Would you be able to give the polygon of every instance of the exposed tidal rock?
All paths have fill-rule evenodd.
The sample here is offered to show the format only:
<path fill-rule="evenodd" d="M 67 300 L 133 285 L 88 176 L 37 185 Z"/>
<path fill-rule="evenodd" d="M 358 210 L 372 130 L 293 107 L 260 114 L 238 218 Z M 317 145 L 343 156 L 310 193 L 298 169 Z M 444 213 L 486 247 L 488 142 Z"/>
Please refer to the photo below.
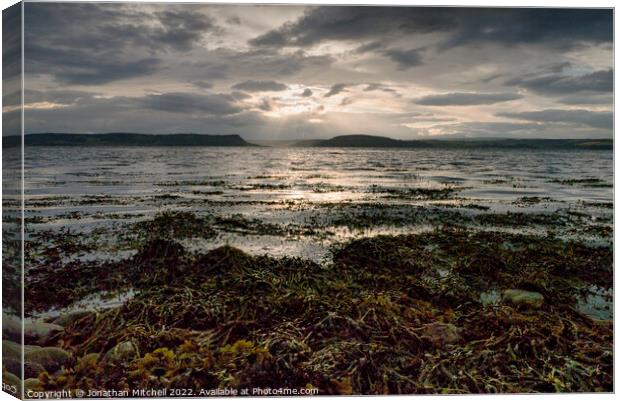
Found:
<path fill-rule="evenodd" d="M 461 339 L 461 329 L 454 325 L 445 323 L 435 322 L 423 326 L 423 337 L 427 339 L 437 347 L 442 347 L 446 345 L 458 343 Z"/>
<path fill-rule="evenodd" d="M 18 376 L 8 371 L 3 370 L 2 374 L 3 390 L 15 396 L 21 397 L 21 381 Z"/>
<path fill-rule="evenodd" d="M 519 308 L 528 309 L 538 309 L 543 306 L 544 300 L 544 296 L 537 292 L 528 291 L 516 289 L 510 289 L 503 292 L 502 297 L 502 301 L 506 304 Z"/>
<path fill-rule="evenodd" d="M 2 359 L 3 367 L 8 371 L 20 377 L 22 373 L 22 366 L 21 359 L 14 358 L 10 357 L 3 357 Z M 24 377 L 29 378 L 36 377 L 45 370 L 40 364 L 29 361 L 26 361 L 24 365 Z"/>
<path fill-rule="evenodd" d="M 56 324 L 40 322 L 35 322 L 24 325 L 24 339 L 27 344 L 31 344 L 35 343 L 40 344 L 44 344 L 54 335 L 65 330 L 62 326 Z"/>
<path fill-rule="evenodd" d="M 29 391 L 39 391 L 43 390 L 42 383 L 41 385 L 40 379 L 32 377 L 34 378 L 29 378 L 25 380 L 24 381 L 24 388 L 26 395 L 27 395 Z"/>
<path fill-rule="evenodd" d="M 26 352 L 25 359 L 27 362 L 40 364 L 46 371 L 52 373 L 58 370 L 68 362 L 71 356 L 68 352 L 58 347 L 45 347 Z"/>
<path fill-rule="evenodd" d="M 118 344 L 108 351 L 105 355 L 103 359 L 104 363 L 124 363 L 129 362 L 139 356 L 139 352 L 137 346 L 131 341 L 125 341 Z"/>
<path fill-rule="evenodd" d="M 22 356 L 22 348 L 21 344 L 12 341 L 4 340 L 2 342 L 3 352 L 2 350 L 3 357 L 8 357 L 17 359 L 21 360 Z M 42 348 L 40 346 L 32 345 L 25 345 L 23 348 L 23 352 L 28 352 L 32 350 L 38 349 Z"/>

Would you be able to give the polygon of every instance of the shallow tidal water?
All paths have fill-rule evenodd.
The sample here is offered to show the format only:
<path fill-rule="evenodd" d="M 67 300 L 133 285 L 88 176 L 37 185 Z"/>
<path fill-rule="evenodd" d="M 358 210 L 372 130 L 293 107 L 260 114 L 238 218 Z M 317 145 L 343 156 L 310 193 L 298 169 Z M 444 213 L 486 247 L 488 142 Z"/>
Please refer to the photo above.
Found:
<path fill-rule="evenodd" d="M 444 224 L 459 224 L 470 228 L 542 235 L 551 231 L 562 237 L 607 246 L 612 245 L 613 211 L 613 153 L 608 151 L 468 150 L 228 147 L 148 147 L 31 147 L 25 153 L 27 236 L 38 241 L 31 251 L 32 262 L 41 261 L 50 238 L 59 233 L 72 235 L 88 245 L 63 255 L 64 260 L 110 260 L 130 256 L 135 250 L 115 237 L 132 224 L 151 219 L 163 211 L 185 211 L 218 219 L 214 235 L 180 238 L 179 242 L 190 251 L 202 252 L 226 244 L 239 248 L 249 253 L 277 256 L 297 256 L 321 262 L 329 260 L 331 248 L 352 238 L 385 234 L 415 233 L 432 230 Z M 582 302 L 584 312 L 592 309 L 592 302 L 605 303 L 599 293 Z M 597 317 L 610 318 L 596 306 Z"/>

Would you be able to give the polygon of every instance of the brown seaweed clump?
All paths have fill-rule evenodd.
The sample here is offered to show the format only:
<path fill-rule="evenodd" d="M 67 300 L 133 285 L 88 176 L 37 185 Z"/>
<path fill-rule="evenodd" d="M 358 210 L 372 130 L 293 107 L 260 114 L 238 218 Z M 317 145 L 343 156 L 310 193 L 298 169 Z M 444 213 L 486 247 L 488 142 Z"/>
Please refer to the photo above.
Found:
<path fill-rule="evenodd" d="M 198 389 L 260 387 L 318 388 L 321 394 L 373 394 L 613 391 L 613 324 L 609 321 L 596 321 L 574 308 L 581 287 L 591 285 L 608 287 L 612 281 L 612 251 L 553 238 L 458 230 L 439 230 L 432 233 L 359 239 L 334 250 L 333 262 L 327 266 L 297 258 L 253 257 L 227 245 L 204 254 L 188 254 L 181 246 L 165 242 L 146 244 L 134 258 L 109 268 L 132 283 L 138 294 L 118 308 L 80 316 L 46 344 L 60 347 L 72 353 L 74 362 L 53 374 L 46 372 L 38 375 L 43 389 L 79 388 L 90 389 L 177 388 Z M 531 291 L 545 300 L 534 308 L 523 309 L 500 302 L 481 303 L 480 294 L 490 289 Z"/>

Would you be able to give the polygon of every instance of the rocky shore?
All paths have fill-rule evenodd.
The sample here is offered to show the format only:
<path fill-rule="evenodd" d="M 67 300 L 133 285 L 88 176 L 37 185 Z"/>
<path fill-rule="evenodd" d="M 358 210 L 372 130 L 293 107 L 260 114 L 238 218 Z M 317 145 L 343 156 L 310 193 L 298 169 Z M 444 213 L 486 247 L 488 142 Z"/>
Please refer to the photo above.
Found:
<path fill-rule="evenodd" d="M 613 278 L 612 249 L 562 240 L 553 236 L 518 235 L 501 232 L 447 228 L 419 234 L 355 239 L 333 250 L 331 262 L 322 264 L 299 258 L 252 256 L 227 245 L 204 253 L 190 252 L 170 237 L 150 238 L 132 257 L 99 265 L 77 262 L 36 269 L 27 288 L 27 311 L 37 311 L 45 302 L 58 304 L 73 291 L 93 293 L 131 286 L 136 295 L 118 307 L 96 311 L 80 311 L 29 324 L 26 336 L 26 388 L 40 390 L 82 389 L 86 390 L 199 389 L 266 387 L 314 388 L 321 394 L 365 394 L 613 391 L 613 323 L 586 313 L 578 306 L 592 288 L 610 289 Z M 4 326 L 4 381 L 18 382 L 19 340 Z"/>

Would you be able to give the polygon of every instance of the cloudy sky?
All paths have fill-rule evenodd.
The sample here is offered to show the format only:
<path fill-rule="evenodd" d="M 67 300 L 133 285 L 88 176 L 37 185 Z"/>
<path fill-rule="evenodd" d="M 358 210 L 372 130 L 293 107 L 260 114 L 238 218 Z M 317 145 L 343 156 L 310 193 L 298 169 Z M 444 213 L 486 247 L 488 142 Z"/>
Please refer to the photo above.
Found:
<path fill-rule="evenodd" d="M 311 139 L 354 133 L 377 134 L 400 138 L 437 137 L 441 136 L 559 138 L 612 137 L 613 19 L 611 10 L 498 9 L 335 7 L 168 4 L 65 4 L 25 3 L 25 132 L 113 132 L 239 134 L 248 139 Z"/>

